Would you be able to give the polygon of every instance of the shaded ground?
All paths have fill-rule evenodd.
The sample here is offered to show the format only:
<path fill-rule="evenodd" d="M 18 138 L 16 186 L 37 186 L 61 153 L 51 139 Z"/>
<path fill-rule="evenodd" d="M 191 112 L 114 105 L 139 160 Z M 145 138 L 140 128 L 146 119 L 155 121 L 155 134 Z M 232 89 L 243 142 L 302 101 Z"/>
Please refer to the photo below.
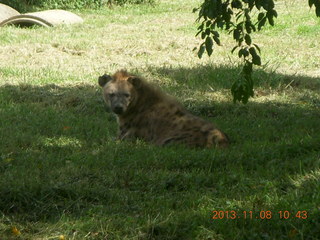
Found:
<path fill-rule="evenodd" d="M 311 79 L 315 82 L 303 88 L 309 92 L 309 99 L 291 98 L 290 103 L 281 100 L 281 95 L 290 96 L 291 91 L 296 92 L 297 87 L 285 88 L 278 92 L 279 101 L 252 102 L 245 106 L 224 102 L 213 102 L 197 95 L 205 92 L 202 86 L 196 87 L 185 83 L 184 92 L 177 93 L 183 97 L 187 95 L 193 100 L 183 101 L 190 111 L 215 122 L 230 135 L 233 141 L 231 148 L 225 151 L 207 150 L 192 150 L 181 147 L 157 148 L 144 143 L 119 143 L 112 141 L 117 131 L 114 117 L 106 110 L 98 87 L 89 85 L 69 86 L 62 87 L 54 84 L 39 86 L 24 84 L 16 86 L 7 84 L 1 87 L 1 136 L 7 136 L 2 142 L 0 190 L 1 195 L 0 210 L 3 214 L 2 233 L 10 237 L 10 226 L 17 225 L 25 237 L 43 236 L 43 228 L 49 229 L 46 235 L 63 234 L 81 239 L 88 234 L 93 239 L 102 239 L 107 236 L 112 239 L 126 238 L 145 239 L 202 239 L 211 237 L 215 239 L 235 239 L 239 236 L 250 239 L 270 239 L 287 237 L 309 239 L 317 239 L 319 224 L 319 165 L 319 94 L 311 95 L 314 84 L 318 84 L 318 79 Z M 214 210 L 236 211 L 239 219 L 212 219 Z M 157 69 L 158 74 L 180 81 L 173 69 Z M 192 78 L 204 70 L 194 69 L 177 69 Z M 279 211 L 290 211 L 291 219 L 280 219 Z M 257 219 L 265 216 L 263 211 L 272 211 L 272 219 Z M 253 211 L 253 215 L 245 219 L 243 211 Z M 223 74 L 237 69 L 216 69 Z M 275 76 L 280 78 L 292 80 L 292 76 Z M 307 219 L 303 214 L 298 211 L 307 211 Z"/>

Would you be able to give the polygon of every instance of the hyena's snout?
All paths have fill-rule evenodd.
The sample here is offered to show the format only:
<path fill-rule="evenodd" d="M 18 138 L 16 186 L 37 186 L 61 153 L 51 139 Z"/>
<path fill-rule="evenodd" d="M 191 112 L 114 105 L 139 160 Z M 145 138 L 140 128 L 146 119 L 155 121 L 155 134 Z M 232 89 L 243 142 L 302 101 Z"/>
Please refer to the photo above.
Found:
<path fill-rule="evenodd" d="M 123 106 L 119 104 L 114 106 L 113 105 L 112 111 L 116 114 L 120 115 L 124 113 L 125 109 L 124 106 Z"/>
<path fill-rule="evenodd" d="M 124 100 L 126 99 L 117 98 L 113 98 L 115 99 L 111 99 L 111 108 L 114 113 L 118 115 L 120 115 L 124 113 L 127 109 L 127 107 L 128 103 Z"/>

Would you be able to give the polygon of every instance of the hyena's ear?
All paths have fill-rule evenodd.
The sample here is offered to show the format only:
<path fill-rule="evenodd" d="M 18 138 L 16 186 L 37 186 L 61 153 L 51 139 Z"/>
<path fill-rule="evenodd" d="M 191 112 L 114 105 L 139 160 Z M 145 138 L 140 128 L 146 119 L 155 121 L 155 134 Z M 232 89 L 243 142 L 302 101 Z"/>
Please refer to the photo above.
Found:
<path fill-rule="evenodd" d="M 129 82 L 137 89 L 141 87 L 142 81 L 141 79 L 135 76 L 130 76 L 127 81 Z"/>
<path fill-rule="evenodd" d="M 108 82 L 113 79 L 112 78 L 110 75 L 105 74 L 103 75 L 98 78 L 98 82 L 101 87 L 102 87 Z"/>

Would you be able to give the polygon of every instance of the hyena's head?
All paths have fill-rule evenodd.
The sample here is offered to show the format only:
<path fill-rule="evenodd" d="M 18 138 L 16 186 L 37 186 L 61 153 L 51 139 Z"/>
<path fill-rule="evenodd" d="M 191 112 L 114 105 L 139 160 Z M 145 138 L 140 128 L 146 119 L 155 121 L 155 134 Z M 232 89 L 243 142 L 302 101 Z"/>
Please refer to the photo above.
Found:
<path fill-rule="evenodd" d="M 134 76 L 129 75 L 125 70 L 120 70 L 112 76 L 106 74 L 102 76 L 100 76 L 98 81 L 100 86 L 103 88 L 103 94 L 105 101 L 111 108 L 114 113 L 118 115 L 122 115 L 126 113 L 130 107 L 134 105 L 137 100 L 138 95 L 137 90 L 139 87 L 140 79 Z"/>

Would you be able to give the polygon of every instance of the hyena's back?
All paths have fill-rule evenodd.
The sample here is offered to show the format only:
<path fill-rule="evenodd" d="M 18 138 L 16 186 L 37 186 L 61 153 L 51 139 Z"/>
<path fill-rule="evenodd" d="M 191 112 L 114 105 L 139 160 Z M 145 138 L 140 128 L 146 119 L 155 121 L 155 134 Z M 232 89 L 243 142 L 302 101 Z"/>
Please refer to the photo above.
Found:
<path fill-rule="evenodd" d="M 227 136 L 223 132 L 216 128 L 213 124 L 191 114 L 182 108 L 179 104 L 176 108 L 173 108 L 174 111 L 170 111 L 169 107 L 168 111 L 164 111 L 161 115 L 158 111 L 158 117 L 151 125 L 155 124 L 159 126 L 152 126 L 152 129 L 157 129 L 156 134 L 158 138 L 155 139 L 154 143 L 158 145 L 165 145 L 177 143 L 186 145 L 192 147 L 227 147 L 229 142 Z M 162 122 L 159 118 L 162 116 L 164 118 Z M 172 105 L 170 106 L 172 109 Z"/>

